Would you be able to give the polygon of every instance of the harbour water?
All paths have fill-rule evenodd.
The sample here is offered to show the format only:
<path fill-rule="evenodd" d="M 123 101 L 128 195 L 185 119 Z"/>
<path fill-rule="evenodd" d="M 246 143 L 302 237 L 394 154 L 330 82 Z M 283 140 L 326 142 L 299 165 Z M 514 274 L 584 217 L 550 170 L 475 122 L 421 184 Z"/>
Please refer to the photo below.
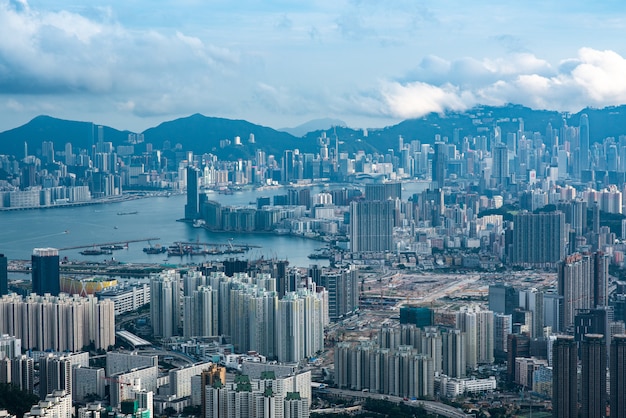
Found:
<path fill-rule="evenodd" d="M 182 194 L 168 197 L 152 197 L 116 203 L 66 208 L 44 209 L 7 212 L 0 213 L 0 252 L 10 259 L 29 260 L 34 248 L 43 247 L 62 248 L 80 246 L 88 246 L 84 248 L 60 251 L 60 256 L 71 260 L 94 261 L 115 260 L 128 263 L 186 264 L 199 263 L 207 260 L 228 258 L 257 259 L 261 257 L 288 260 L 290 265 L 305 266 L 311 264 L 326 265 L 328 260 L 311 260 L 306 257 L 316 249 L 325 246 L 322 242 L 288 235 L 219 233 L 211 232 L 177 220 L 183 217 L 186 197 Z M 247 244 L 259 247 L 242 254 L 214 256 L 170 257 L 165 254 L 146 254 L 142 249 L 150 245 L 170 246 L 175 241 L 228 244 L 229 241 L 237 245 Z M 210 198 L 226 205 L 247 205 L 259 195 L 270 196 L 285 190 L 267 190 L 262 192 L 254 191 L 241 191 L 230 195 L 212 194 Z M 129 243 L 128 248 L 116 251 L 109 255 L 91 256 L 81 255 L 80 251 L 96 244 L 143 239 L 153 237 L 161 238 L 155 241 Z"/>
<path fill-rule="evenodd" d="M 288 260 L 291 265 L 304 267 L 311 264 L 328 265 L 328 260 L 312 260 L 307 257 L 317 249 L 324 246 L 323 242 L 293 236 L 255 233 L 243 234 L 211 232 L 177 220 L 183 217 L 186 198 L 182 195 L 151 197 L 115 203 L 61 208 L 0 212 L 0 252 L 10 259 L 29 260 L 34 248 L 45 247 L 63 248 L 81 246 L 85 248 L 60 251 L 60 256 L 71 260 L 92 261 L 116 260 L 127 263 L 149 263 L 175 265 L 198 263 L 208 260 L 231 258 L 247 259 L 270 258 Z M 169 257 L 165 254 L 146 254 L 142 248 L 152 245 L 168 246 L 176 241 L 227 244 L 230 240 L 233 244 L 259 246 L 243 254 L 213 256 Z M 245 190 L 226 195 L 215 192 L 210 194 L 209 199 L 218 201 L 224 205 L 249 205 L 260 196 L 270 197 L 286 193 L 284 187 L 266 190 Z M 81 251 L 97 244 L 116 242 L 124 242 L 153 237 L 161 238 L 155 241 L 129 243 L 126 249 L 115 251 L 110 255 L 80 255 Z M 403 195 L 406 200 L 412 193 L 419 193 L 427 187 L 426 182 L 404 183 Z M 312 192 L 319 192 L 322 187 L 314 186 Z"/>

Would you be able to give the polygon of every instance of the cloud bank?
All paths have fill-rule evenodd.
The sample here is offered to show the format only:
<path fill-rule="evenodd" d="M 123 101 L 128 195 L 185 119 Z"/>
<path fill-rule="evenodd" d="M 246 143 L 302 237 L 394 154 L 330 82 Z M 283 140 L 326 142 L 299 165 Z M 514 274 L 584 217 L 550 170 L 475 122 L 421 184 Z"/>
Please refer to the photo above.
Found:
<path fill-rule="evenodd" d="M 601 107 L 626 103 L 626 59 L 618 51 L 589 46 L 563 53 L 559 60 L 551 60 L 549 51 L 533 52 L 533 42 L 524 34 L 537 32 L 499 33 L 468 15 L 476 6 L 452 1 L 415 3 L 409 0 L 379 2 L 372 0 L 320 1 L 301 6 L 286 2 L 248 2 L 251 12 L 235 12 L 228 2 L 211 3 L 188 1 L 181 5 L 168 0 L 147 12 L 145 21 L 127 19 L 149 4 L 121 2 L 110 7 L 77 6 L 61 0 L 54 0 L 54 10 L 31 6 L 26 0 L 0 0 L 0 121 L 13 123 L 12 116 L 46 113 L 71 118 L 94 119 L 94 115 L 108 114 L 108 119 L 153 121 L 198 112 L 284 126 L 318 117 L 334 117 L 368 126 L 421 116 L 431 112 L 461 111 L 479 104 L 496 105 L 517 103 L 536 108 L 575 111 L 587 106 Z M 519 22 L 519 10 L 505 9 L 511 16 L 499 14 L 493 26 L 506 27 L 509 18 Z M 564 14 L 562 23 L 575 27 L 573 15 Z"/>
<path fill-rule="evenodd" d="M 515 54 L 506 59 L 481 61 L 471 58 L 450 61 L 434 56 L 425 57 L 418 67 L 403 79 L 382 82 L 381 97 L 389 116 L 403 118 L 420 117 L 431 112 L 442 113 L 449 110 L 456 111 L 467 109 L 479 104 L 498 105 L 509 103 L 521 104 L 534 108 L 570 111 L 577 111 L 587 106 L 602 107 L 626 103 L 626 59 L 615 52 L 608 50 L 602 51 L 589 48 L 581 48 L 576 57 L 561 61 L 556 67 L 544 60 L 529 53 Z"/>

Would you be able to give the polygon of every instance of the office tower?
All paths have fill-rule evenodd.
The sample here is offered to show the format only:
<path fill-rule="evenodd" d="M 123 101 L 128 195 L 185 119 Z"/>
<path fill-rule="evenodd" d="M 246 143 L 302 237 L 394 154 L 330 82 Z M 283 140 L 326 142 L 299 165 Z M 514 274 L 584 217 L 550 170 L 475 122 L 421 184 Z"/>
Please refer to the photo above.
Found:
<path fill-rule="evenodd" d="M 369 183 L 365 185 L 365 199 L 371 201 L 385 201 L 391 199 L 393 200 L 402 198 L 402 184 L 399 182 L 386 182 L 384 183 Z"/>
<path fill-rule="evenodd" d="M 414 325 L 419 328 L 433 326 L 433 312 L 431 308 L 426 307 L 411 305 L 405 305 L 400 308 L 400 324 L 410 324 Z"/>
<path fill-rule="evenodd" d="M 586 232 L 587 228 L 587 201 L 580 199 L 576 199 L 572 201 L 571 210 L 571 227 L 575 230 L 576 235 L 581 236 Z"/>
<path fill-rule="evenodd" d="M 544 293 L 544 326 L 551 327 L 553 333 L 561 332 L 561 312 L 563 305 L 562 301 L 563 297 L 555 293 Z"/>
<path fill-rule="evenodd" d="M 529 329 L 531 338 L 543 338 L 544 320 L 544 295 L 542 291 L 532 288 L 533 289 L 521 290 L 519 294 L 519 304 L 521 308 L 532 313 L 532 321 Z"/>
<path fill-rule="evenodd" d="M 505 359 L 507 350 L 508 335 L 512 333 L 512 316 L 500 313 L 494 313 L 494 356 L 499 359 Z"/>
<path fill-rule="evenodd" d="M 507 338 L 507 380 L 512 383 L 515 379 L 515 359 L 519 357 L 530 357 L 530 337 L 526 334 L 509 334 Z"/>
<path fill-rule="evenodd" d="M 577 403 L 577 351 L 576 344 L 572 336 L 558 336 L 553 345 L 553 394 L 552 398 L 553 414 L 554 418 L 569 418 L 578 416 Z"/>
<path fill-rule="evenodd" d="M 453 329 L 446 332 L 442 333 L 442 368 L 445 375 L 455 378 L 462 378 L 466 376 L 467 361 L 466 360 L 466 348 L 465 333 L 457 329 Z"/>
<path fill-rule="evenodd" d="M 190 165 L 186 167 L 187 185 L 187 190 L 186 194 L 187 198 L 187 202 L 185 206 L 185 219 L 190 220 L 197 219 L 199 215 L 199 170 L 194 167 Z"/>
<path fill-rule="evenodd" d="M 495 313 L 498 313 L 510 315 L 519 305 L 519 298 L 517 289 L 507 284 L 496 284 L 489 286 L 488 298 L 489 302 L 489 309 Z"/>
<path fill-rule="evenodd" d="M 294 170 L 294 150 L 285 150 L 283 154 L 281 172 L 281 179 L 283 183 L 288 183 L 295 179 Z"/>
<path fill-rule="evenodd" d="M 59 260 L 58 250 L 54 248 L 35 248 L 31 257 L 32 263 L 32 287 L 33 293 L 40 295 L 48 293 L 56 297 L 60 292 L 60 283 Z"/>
<path fill-rule="evenodd" d="M 8 294 L 8 259 L 3 255 L 5 254 L 0 254 L 0 296 Z"/>
<path fill-rule="evenodd" d="M 501 143 L 494 146 L 493 151 L 492 177 L 495 181 L 497 186 L 506 186 L 506 179 L 508 178 L 509 172 L 508 150 L 506 146 Z"/>
<path fill-rule="evenodd" d="M 350 203 L 350 247 L 352 252 L 382 252 L 394 250 L 393 241 L 393 231 L 394 201 L 389 200 L 385 201 L 362 201 Z"/>
<path fill-rule="evenodd" d="M 178 331 L 180 324 L 180 296 L 178 276 L 176 270 L 169 270 L 152 276 L 150 282 L 151 304 L 150 302 L 151 320 L 154 336 L 159 337 L 166 338 L 178 335 Z"/>
<path fill-rule="evenodd" d="M 514 217 L 510 258 L 512 263 L 518 265 L 539 267 L 546 266 L 555 266 L 565 255 L 566 236 L 565 231 L 565 216 L 561 211 L 535 214 L 528 212 L 517 213 Z"/>
<path fill-rule="evenodd" d="M 580 165 L 580 171 L 586 170 L 590 170 L 590 142 L 589 121 L 587 113 L 580 116 L 579 129 L 579 137 L 580 153 L 579 157 Z"/>
<path fill-rule="evenodd" d="M 622 334 L 612 336 L 610 352 L 610 404 L 611 418 L 626 418 L 626 335 Z"/>
<path fill-rule="evenodd" d="M 64 390 L 67 394 L 72 394 L 72 368 L 71 359 L 49 355 L 44 357 L 40 358 L 39 363 L 40 382 L 39 389 L 40 398 L 43 399 L 54 390 Z"/>
<path fill-rule="evenodd" d="M 440 142 L 436 142 L 434 145 L 434 154 L 432 162 L 432 171 L 431 175 L 433 187 L 438 189 L 443 188 L 445 183 L 446 171 L 448 160 L 448 148 L 446 143 Z"/>
<path fill-rule="evenodd" d="M 581 358 L 582 368 L 581 391 L 581 416 L 591 418 L 596 418 L 605 417 L 606 413 L 606 353 L 606 346 L 603 335 L 599 334 L 586 334 L 581 344 Z"/>

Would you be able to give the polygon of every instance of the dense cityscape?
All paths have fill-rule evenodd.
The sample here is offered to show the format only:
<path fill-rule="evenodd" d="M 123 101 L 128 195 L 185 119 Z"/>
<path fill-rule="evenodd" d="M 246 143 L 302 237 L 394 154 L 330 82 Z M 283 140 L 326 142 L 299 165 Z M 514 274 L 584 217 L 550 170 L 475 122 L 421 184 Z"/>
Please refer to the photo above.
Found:
<path fill-rule="evenodd" d="M 623 268 L 626 233 L 622 196 L 626 181 L 626 136 L 592 138 L 593 118 L 565 115 L 531 131 L 514 110 L 501 120 L 479 108 L 472 110 L 478 134 L 456 129 L 427 138 L 420 133 L 397 137 L 395 146 L 383 152 L 347 148 L 368 138 L 365 130 L 354 142 L 335 128 L 317 132 L 315 144 L 306 152 L 287 148 L 274 155 L 257 146 L 254 131 L 219 140 L 221 150 L 246 146 L 252 157 L 230 160 L 213 153 L 197 153 L 170 142 L 146 143 L 142 135 L 130 133 L 121 143 L 108 142 L 102 126 L 89 125 L 90 149 L 51 141 L 24 141 L 24 156 L 0 155 L 2 210 L 69 210 L 76 205 L 112 205 L 139 198 L 147 206 L 158 197 L 183 194 L 185 203 L 171 222 L 182 222 L 208 234 L 288 236 L 320 242 L 308 265 L 295 265 L 286 258 L 250 256 L 251 246 L 232 239 L 221 245 L 183 240 L 159 245 L 147 240 L 143 252 L 167 256 L 166 263 L 123 264 L 110 257 L 130 244 L 101 237 L 101 243 L 85 244 L 80 261 L 67 258 L 51 237 L 48 248 L 33 248 L 29 259 L 0 258 L 0 381 L 35 397 L 24 417 L 200 416 L 205 417 L 302 417 L 375 412 L 377 408 L 408 407 L 397 414 L 456 417 L 509 416 L 625 416 L 626 284 Z M 245 205 L 222 204 L 223 197 L 246 192 L 255 197 Z M 116 216 L 142 216 L 121 210 Z M 105 262 L 83 259 L 105 255 Z"/>

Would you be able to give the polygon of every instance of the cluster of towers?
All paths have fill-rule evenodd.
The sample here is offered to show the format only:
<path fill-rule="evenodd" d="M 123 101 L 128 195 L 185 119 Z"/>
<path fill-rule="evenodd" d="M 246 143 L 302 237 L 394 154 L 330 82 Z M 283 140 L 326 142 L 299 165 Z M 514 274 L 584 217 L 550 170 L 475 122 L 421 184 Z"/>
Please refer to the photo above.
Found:
<path fill-rule="evenodd" d="M 606 417 L 607 392 L 609 393 L 611 417 L 626 417 L 626 401 L 624 397 L 626 390 L 626 335 L 613 335 L 610 347 L 610 353 L 608 357 L 604 336 L 599 334 L 587 334 L 578 348 L 573 336 L 558 336 L 553 346 L 553 406 L 554 416 L 560 418 L 577 416 L 592 417 Z M 579 351 L 582 373 L 580 379 L 580 387 L 578 383 L 578 369 Z M 607 391 L 607 356 L 609 362 L 610 383 Z"/>

